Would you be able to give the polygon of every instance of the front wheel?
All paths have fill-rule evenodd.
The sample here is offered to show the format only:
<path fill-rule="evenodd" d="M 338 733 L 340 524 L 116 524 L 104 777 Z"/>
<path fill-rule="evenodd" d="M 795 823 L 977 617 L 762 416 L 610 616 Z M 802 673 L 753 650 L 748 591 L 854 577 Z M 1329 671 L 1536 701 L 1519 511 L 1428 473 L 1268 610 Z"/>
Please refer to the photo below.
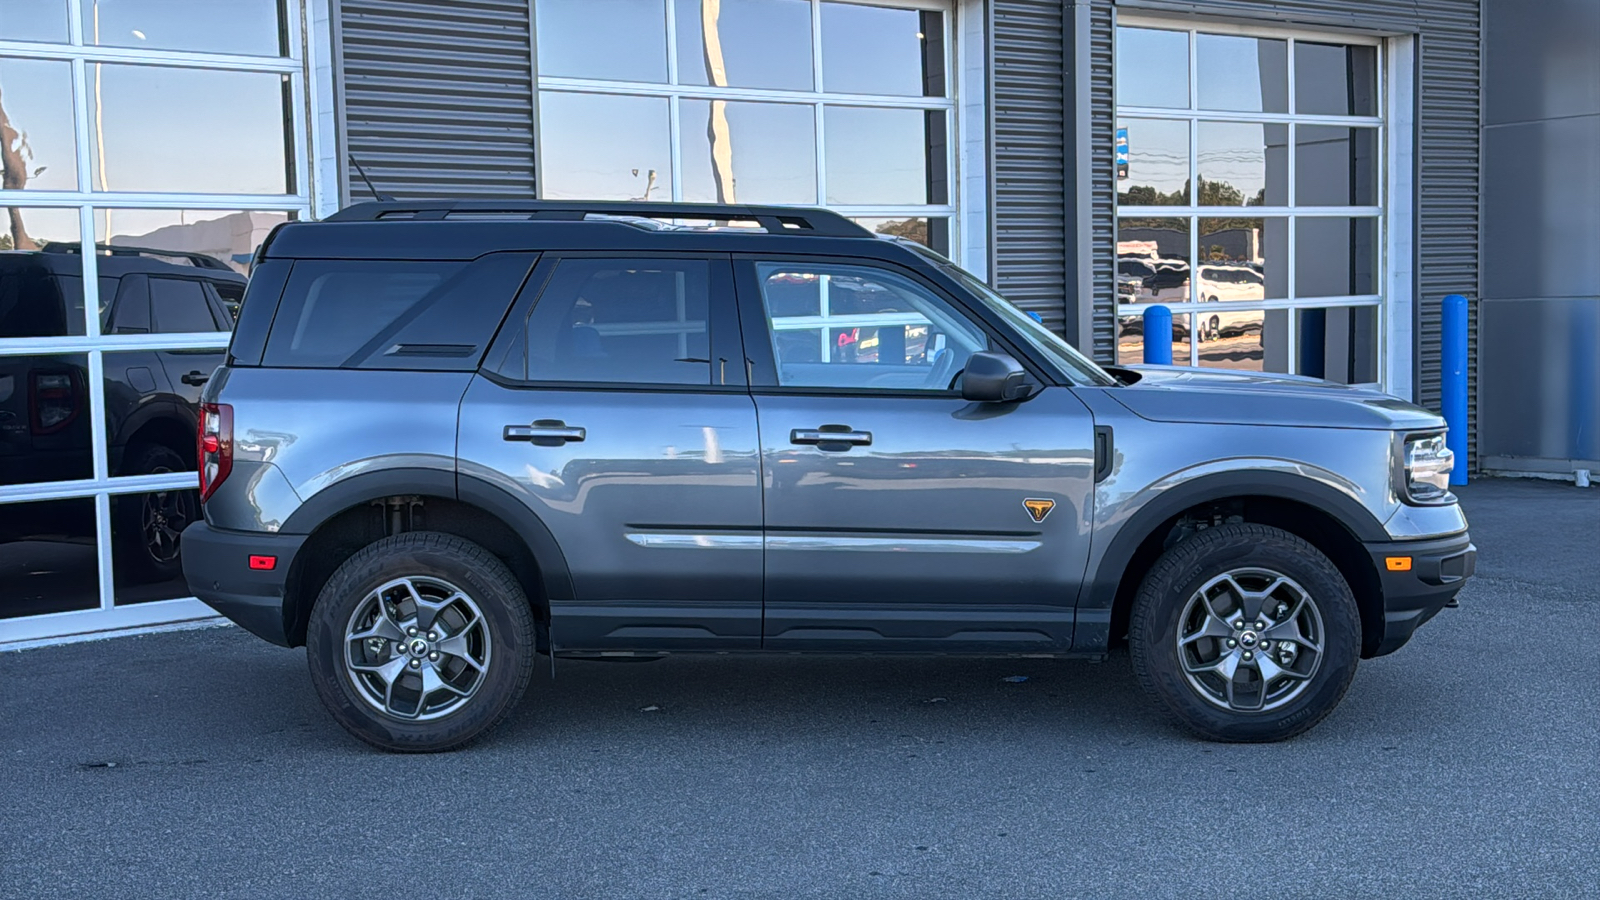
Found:
<path fill-rule="evenodd" d="M 521 699 L 530 680 L 535 649 L 535 631 L 530 605 L 518 581 L 502 561 L 474 542 L 443 533 L 413 532 L 387 537 L 362 549 L 341 565 L 323 588 L 309 617 L 307 636 L 308 665 L 319 696 L 338 723 L 360 739 L 387 751 L 434 752 L 460 748 L 490 732 Z"/>
<path fill-rule="evenodd" d="M 1130 653 L 1137 678 L 1181 726 L 1204 738 L 1217 741 L 1260 742 L 1283 740 L 1308 730 L 1332 712 L 1352 681 L 1358 660 L 1361 631 L 1358 608 L 1345 578 L 1326 556 L 1300 538 L 1276 528 L 1250 524 L 1229 524 L 1206 529 L 1168 550 L 1150 570 L 1135 600 L 1130 621 Z"/>

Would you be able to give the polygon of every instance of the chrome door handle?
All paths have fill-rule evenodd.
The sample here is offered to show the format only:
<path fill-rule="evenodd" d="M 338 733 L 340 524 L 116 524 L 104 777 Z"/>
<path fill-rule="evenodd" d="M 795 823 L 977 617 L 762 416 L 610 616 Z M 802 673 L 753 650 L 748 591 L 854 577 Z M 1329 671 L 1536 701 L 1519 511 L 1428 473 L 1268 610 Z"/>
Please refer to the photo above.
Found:
<path fill-rule="evenodd" d="M 535 421 L 530 425 L 505 425 L 502 438 L 506 441 L 527 441 L 539 446 L 561 446 L 568 442 L 583 442 L 586 437 L 586 429 L 582 427 L 567 426 L 562 420 L 541 419 Z"/>
<path fill-rule="evenodd" d="M 817 445 L 823 450 L 847 449 L 851 446 L 866 446 L 872 444 L 872 436 L 870 432 L 853 430 L 847 426 L 833 425 L 825 425 L 815 430 L 795 429 L 791 431 L 791 444 Z"/>

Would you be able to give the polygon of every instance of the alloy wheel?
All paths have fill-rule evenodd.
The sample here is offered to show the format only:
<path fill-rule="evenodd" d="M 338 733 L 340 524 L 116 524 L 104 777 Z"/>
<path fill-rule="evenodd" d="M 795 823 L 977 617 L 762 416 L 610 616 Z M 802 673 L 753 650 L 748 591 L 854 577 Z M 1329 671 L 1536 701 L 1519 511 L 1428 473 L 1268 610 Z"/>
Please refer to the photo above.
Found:
<path fill-rule="evenodd" d="M 1177 638 L 1179 660 L 1189 686 L 1201 697 L 1217 706 L 1236 712 L 1262 712 L 1279 708 L 1295 699 L 1308 688 L 1321 665 L 1325 636 L 1322 615 L 1313 597 L 1294 579 L 1266 568 L 1239 568 L 1211 578 L 1190 597 L 1182 613 Z"/>
<path fill-rule="evenodd" d="M 416 576 L 393 579 L 374 589 L 358 604 L 347 624 L 344 637 L 345 672 L 363 701 L 388 716 L 406 721 L 427 721 L 451 714 L 472 698 L 484 682 L 490 661 L 490 627 L 477 603 L 457 586 L 438 578 Z"/>

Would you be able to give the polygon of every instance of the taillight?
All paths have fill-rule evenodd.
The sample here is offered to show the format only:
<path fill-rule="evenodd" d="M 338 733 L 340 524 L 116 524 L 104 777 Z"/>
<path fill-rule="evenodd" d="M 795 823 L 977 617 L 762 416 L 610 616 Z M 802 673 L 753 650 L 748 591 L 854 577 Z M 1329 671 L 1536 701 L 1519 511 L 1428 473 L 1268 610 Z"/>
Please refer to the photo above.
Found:
<path fill-rule="evenodd" d="M 52 372 L 32 371 L 29 377 L 29 396 L 32 434 L 45 435 L 60 432 L 73 422 L 79 411 L 77 379 L 72 372 Z"/>
<path fill-rule="evenodd" d="M 197 441 L 197 456 L 199 463 L 200 496 L 202 501 L 208 499 L 231 472 L 233 457 L 233 413 L 231 405 L 225 404 L 206 403 L 201 405 Z"/>

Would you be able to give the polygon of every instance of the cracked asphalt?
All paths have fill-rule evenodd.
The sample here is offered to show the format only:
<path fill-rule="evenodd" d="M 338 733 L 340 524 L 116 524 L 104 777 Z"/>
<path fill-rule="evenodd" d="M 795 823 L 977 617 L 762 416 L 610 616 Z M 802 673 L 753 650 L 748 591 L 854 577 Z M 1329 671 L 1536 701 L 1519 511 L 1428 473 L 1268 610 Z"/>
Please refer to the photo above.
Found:
<path fill-rule="evenodd" d="M 1170 729 L 1137 689 L 1124 654 L 1102 662 L 770 657 L 681 658 L 646 664 L 559 662 L 553 681 L 545 660 L 524 705 L 490 740 L 460 754 L 384 756 L 345 736 L 315 700 L 301 651 L 280 650 L 228 627 L 0 653 L 0 896 L 7 897 L 930 897 L 1600 897 L 1600 552 L 1600 493 L 1547 482 L 1481 481 L 1462 490 L 1481 564 L 1463 597 L 1395 655 L 1362 664 L 1344 705 L 1314 732 L 1277 746 L 1199 744 Z"/>

